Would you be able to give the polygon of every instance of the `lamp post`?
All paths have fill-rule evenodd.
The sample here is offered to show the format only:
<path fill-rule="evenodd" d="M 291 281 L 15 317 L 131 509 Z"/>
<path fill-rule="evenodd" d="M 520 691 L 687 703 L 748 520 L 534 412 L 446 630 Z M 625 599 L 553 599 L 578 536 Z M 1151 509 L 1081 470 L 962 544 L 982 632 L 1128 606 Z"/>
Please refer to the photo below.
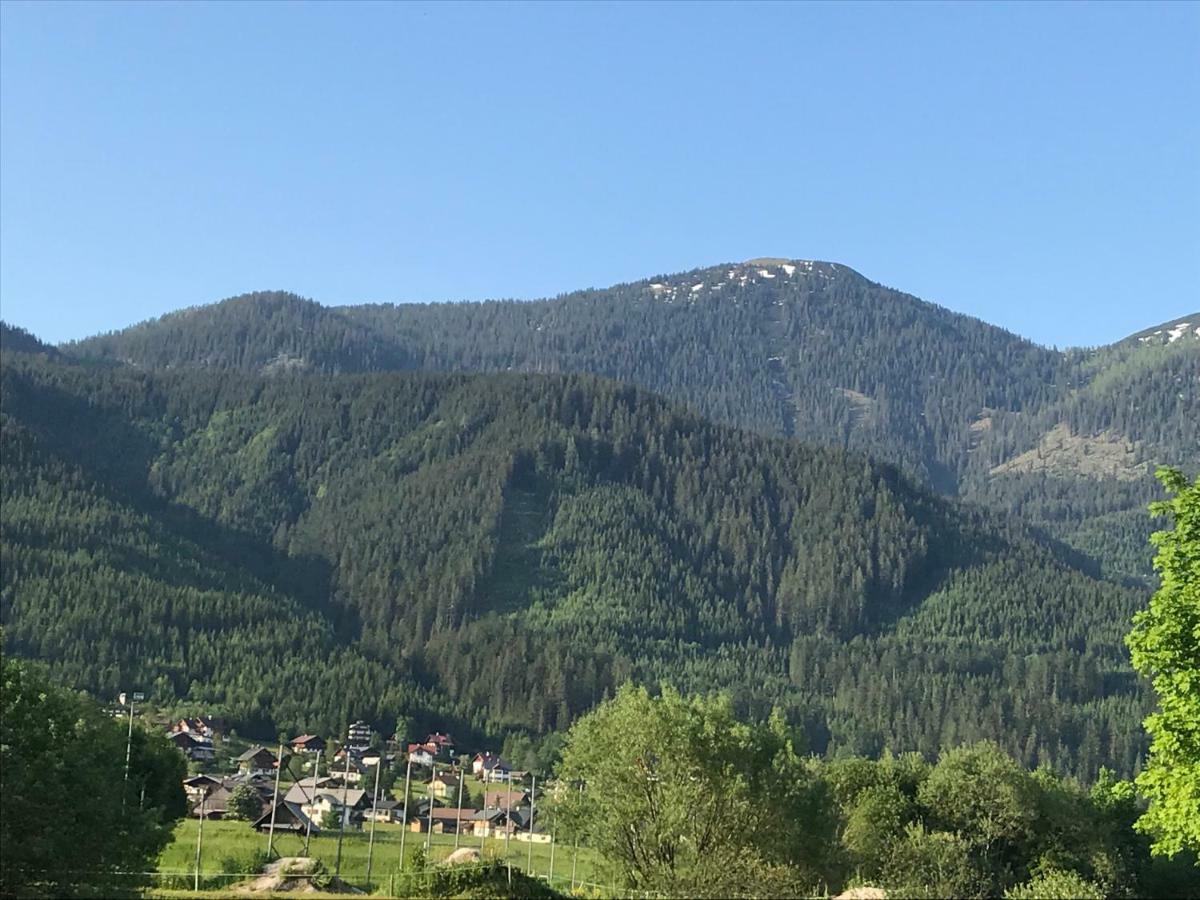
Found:
<path fill-rule="evenodd" d="M 122 794 L 122 810 L 124 810 L 126 802 L 127 784 L 129 776 L 131 757 L 132 731 L 133 726 L 134 706 L 135 702 L 144 700 L 144 694 L 140 692 L 132 692 L 129 696 L 128 709 L 128 720 L 127 741 L 124 772 L 124 784 Z M 123 691 L 119 696 L 119 705 L 126 706 L 127 694 Z"/>

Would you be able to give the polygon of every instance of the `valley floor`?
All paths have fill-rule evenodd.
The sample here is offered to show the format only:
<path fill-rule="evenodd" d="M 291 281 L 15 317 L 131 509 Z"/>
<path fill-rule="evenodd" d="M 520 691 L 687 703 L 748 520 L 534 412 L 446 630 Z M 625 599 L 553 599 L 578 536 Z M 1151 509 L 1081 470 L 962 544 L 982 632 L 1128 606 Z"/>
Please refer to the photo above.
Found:
<path fill-rule="evenodd" d="M 186 819 L 177 826 L 173 842 L 163 851 L 146 897 L 219 897 L 248 896 L 232 887 L 253 877 L 241 871 L 256 853 L 265 852 L 267 837 L 254 832 L 245 821 L 205 821 L 198 892 L 195 888 L 198 820 Z M 418 857 L 430 836 L 428 859 L 431 864 L 441 861 L 455 850 L 455 835 L 409 833 L 404 836 L 404 857 L 410 866 L 407 872 L 401 871 L 401 826 L 390 824 L 376 825 L 370 883 L 367 879 L 368 832 L 347 832 L 343 839 L 340 878 L 354 888 L 381 897 L 426 896 L 428 876 L 420 870 Z M 514 873 L 527 871 L 562 893 L 568 893 L 573 886 L 595 896 L 625 896 L 611 882 L 602 860 L 591 849 L 580 847 L 577 856 L 571 844 L 555 844 L 552 859 L 550 845 L 522 841 L 485 838 L 482 847 L 484 860 L 510 861 Z M 323 862 L 326 872 L 334 872 L 337 856 L 337 834 L 311 837 L 310 856 Z M 278 856 L 302 856 L 303 836 L 276 834 L 275 849 Z M 481 838 L 462 835 L 458 846 L 481 849 Z M 302 896 L 315 899 L 325 894 L 305 891 Z"/>

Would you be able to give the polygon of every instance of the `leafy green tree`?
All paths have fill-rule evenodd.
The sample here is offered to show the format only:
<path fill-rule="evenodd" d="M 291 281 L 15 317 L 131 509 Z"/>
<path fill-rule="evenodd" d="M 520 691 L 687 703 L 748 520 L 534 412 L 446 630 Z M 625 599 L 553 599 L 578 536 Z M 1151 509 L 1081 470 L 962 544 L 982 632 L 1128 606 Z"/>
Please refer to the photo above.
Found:
<path fill-rule="evenodd" d="M 890 892 L 906 897 L 968 897 L 981 895 L 985 879 L 973 863 L 970 842 L 957 834 L 944 831 L 930 831 L 920 822 L 907 824 L 900 839 L 892 843 L 880 877 Z"/>
<path fill-rule="evenodd" d="M 397 742 L 411 742 L 417 740 L 416 727 L 412 718 L 406 715 L 401 715 L 396 718 L 394 726 L 394 737 Z"/>
<path fill-rule="evenodd" d="M 1106 894 L 1100 886 L 1084 878 L 1075 872 L 1051 869 L 1041 873 L 1024 884 L 1011 888 L 1004 894 L 1005 900 L 1104 900 Z"/>
<path fill-rule="evenodd" d="M 869 787 L 860 792 L 847 812 L 845 824 L 842 830 L 842 843 L 848 852 L 852 866 L 859 875 L 870 878 L 878 875 L 886 863 L 892 845 L 902 837 L 904 826 L 912 817 L 914 804 L 896 785 L 882 784 Z"/>
<path fill-rule="evenodd" d="M 257 791 L 247 785 L 243 784 L 235 788 L 228 801 L 226 817 L 235 820 L 253 820 L 258 818 L 262 813 L 263 804 Z"/>
<path fill-rule="evenodd" d="M 981 743 L 944 752 L 919 790 L 919 799 L 934 827 L 954 834 L 968 846 L 988 871 L 992 883 L 998 885 L 1007 882 L 1025 859 L 1035 832 L 1037 788 L 1029 773 L 994 743 Z"/>
<path fill-rule="evenodd" d="M 134 727 L 128 781 L 125 777 L 126 730 L 123 724 L 103 714 L 91 700 L 61 690 L 30 665 L 5 657 L 0 664 L 0 896 L 111 896 L 136 892 L 140 879 L 129 874 L 152 870 L 156 856 L 170 840 L 172 826 L 187 810 L 181 782 L 187 770 L 182 755 L 162 736 Z"/>
<path fill-rule="evenodd" d="M 327 831 L 336 831 L 340 829 L 342 821 L 342 813 L 340 808 L 328 809 L 323 815 L 319 823 L 320 828 Z"/>
<path fill-rule="evenodd" d="M 1153 850 L 1156 854 L 1173 855 L 1186 848 L 1200 853 L 1200 476 L 1190 484 L 1182 472 L 1164 467 L 1157 470 L 1159 479 L 1174 497 L 1151 505 L 1152 513 L 1174 517 L 1174 529 L 1156 532 L 1151 538 L 1158 550 L 1153 564 L 1162 581 L 1148 608 L 1134 616 L 1134 627 L 1127 640 L 1136 669 L 1151 680 L 1158 699 L 1158 709 L 1145 720 L 1152 739 L 1149 757 L 1135 783 L 1150 800 L 1149 808 L 1138 822 L 1138 828 L 1154 836 Z"/>
<path fill-rule="evenodd" d="M 734 718 L 726 701 L 686 700 L 667 687 L 657 699 L 644 689 L 626 686 L 611 700 L 577 722 L 569 732 L 559 775 L 566 784 L 584 782 L 585 791 L 566 790 L 558 811 L 587 834 L 593 845 L 617 865 L 630 887 L 719 895 L 730 888 L 730 874 L 743 870 L 744 861 L 752 857 L 761 808 L 753 802 L 749 764 L 756 754 L 751 729 Z"/>

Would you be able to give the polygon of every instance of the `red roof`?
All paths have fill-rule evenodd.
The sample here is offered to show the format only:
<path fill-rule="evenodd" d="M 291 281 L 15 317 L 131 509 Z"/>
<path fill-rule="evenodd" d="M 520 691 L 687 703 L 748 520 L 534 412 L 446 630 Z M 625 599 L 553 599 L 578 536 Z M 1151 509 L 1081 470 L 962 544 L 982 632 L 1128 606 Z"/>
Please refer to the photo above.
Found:
<path fill-rule="evenodd" d="M 295 738 L 291 742 L 292 745 L 302 745 L 316 741 L 321 741 L 322 739 L 317 735 L 305 734 Z"/>

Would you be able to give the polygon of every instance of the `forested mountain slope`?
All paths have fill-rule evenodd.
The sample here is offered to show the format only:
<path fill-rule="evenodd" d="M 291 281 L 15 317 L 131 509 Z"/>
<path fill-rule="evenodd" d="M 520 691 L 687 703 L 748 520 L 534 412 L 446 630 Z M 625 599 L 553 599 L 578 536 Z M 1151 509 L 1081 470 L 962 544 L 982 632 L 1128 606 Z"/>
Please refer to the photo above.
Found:
<path fill-rule="evenodd" d="M 454 716 L 482 731 L 559 729 L 627 679 L 672 681 L 685 690 L 725 689 L 752 715 L 780 705 L 817 752 L 936 748 L 993 736 L 1026 761 L 1091 775 L 1104 762 L 1128 773 L 1137 765 L 1146 697 L 1127 666 L 1121 639 L 1140 595 L 1090 577 L 1013 522 L 940 498 L 866 457 L 716 425 L 637 389 L 585 376 L 379 374 L 320 377 L 184 370 L 151 372 L 6 351 L 0 380 L 2 573 L 0 581 L 5 642 L 16 653 L 49 661 L 69 682 L 108 694 L 135 684 L 209 704 L 256 728 L 332 728 L 357 715 L 387 726 L 400 711 Z"/>
<path fill-rule="evenodd" d="M 254 294 L 183 312 L 63 348 L 78 356 L 119 360 L 149 368 L 197 367 L 269 372 L 291 367 L 331 373 L 395 370 L 454 371 L 585 372 L 622 380 L 657 392 L 722 422 L 870 453 L 900 466 L 943 493 L 971 497 L 1017 513 L 1085 552 L 1108 573 L 1145 575 L 1149 572 L 1144 507 L 1158 489 L 1150 474 L 1157 463 L 1185 465 L 1200 455 L 1200 314 L 1159 326 L 1106 349 L 1059 352 L 870 281 L 842 264 L 764 258 L 532 302 L 387 305 L 327 308 L 285 293 Z"/>

